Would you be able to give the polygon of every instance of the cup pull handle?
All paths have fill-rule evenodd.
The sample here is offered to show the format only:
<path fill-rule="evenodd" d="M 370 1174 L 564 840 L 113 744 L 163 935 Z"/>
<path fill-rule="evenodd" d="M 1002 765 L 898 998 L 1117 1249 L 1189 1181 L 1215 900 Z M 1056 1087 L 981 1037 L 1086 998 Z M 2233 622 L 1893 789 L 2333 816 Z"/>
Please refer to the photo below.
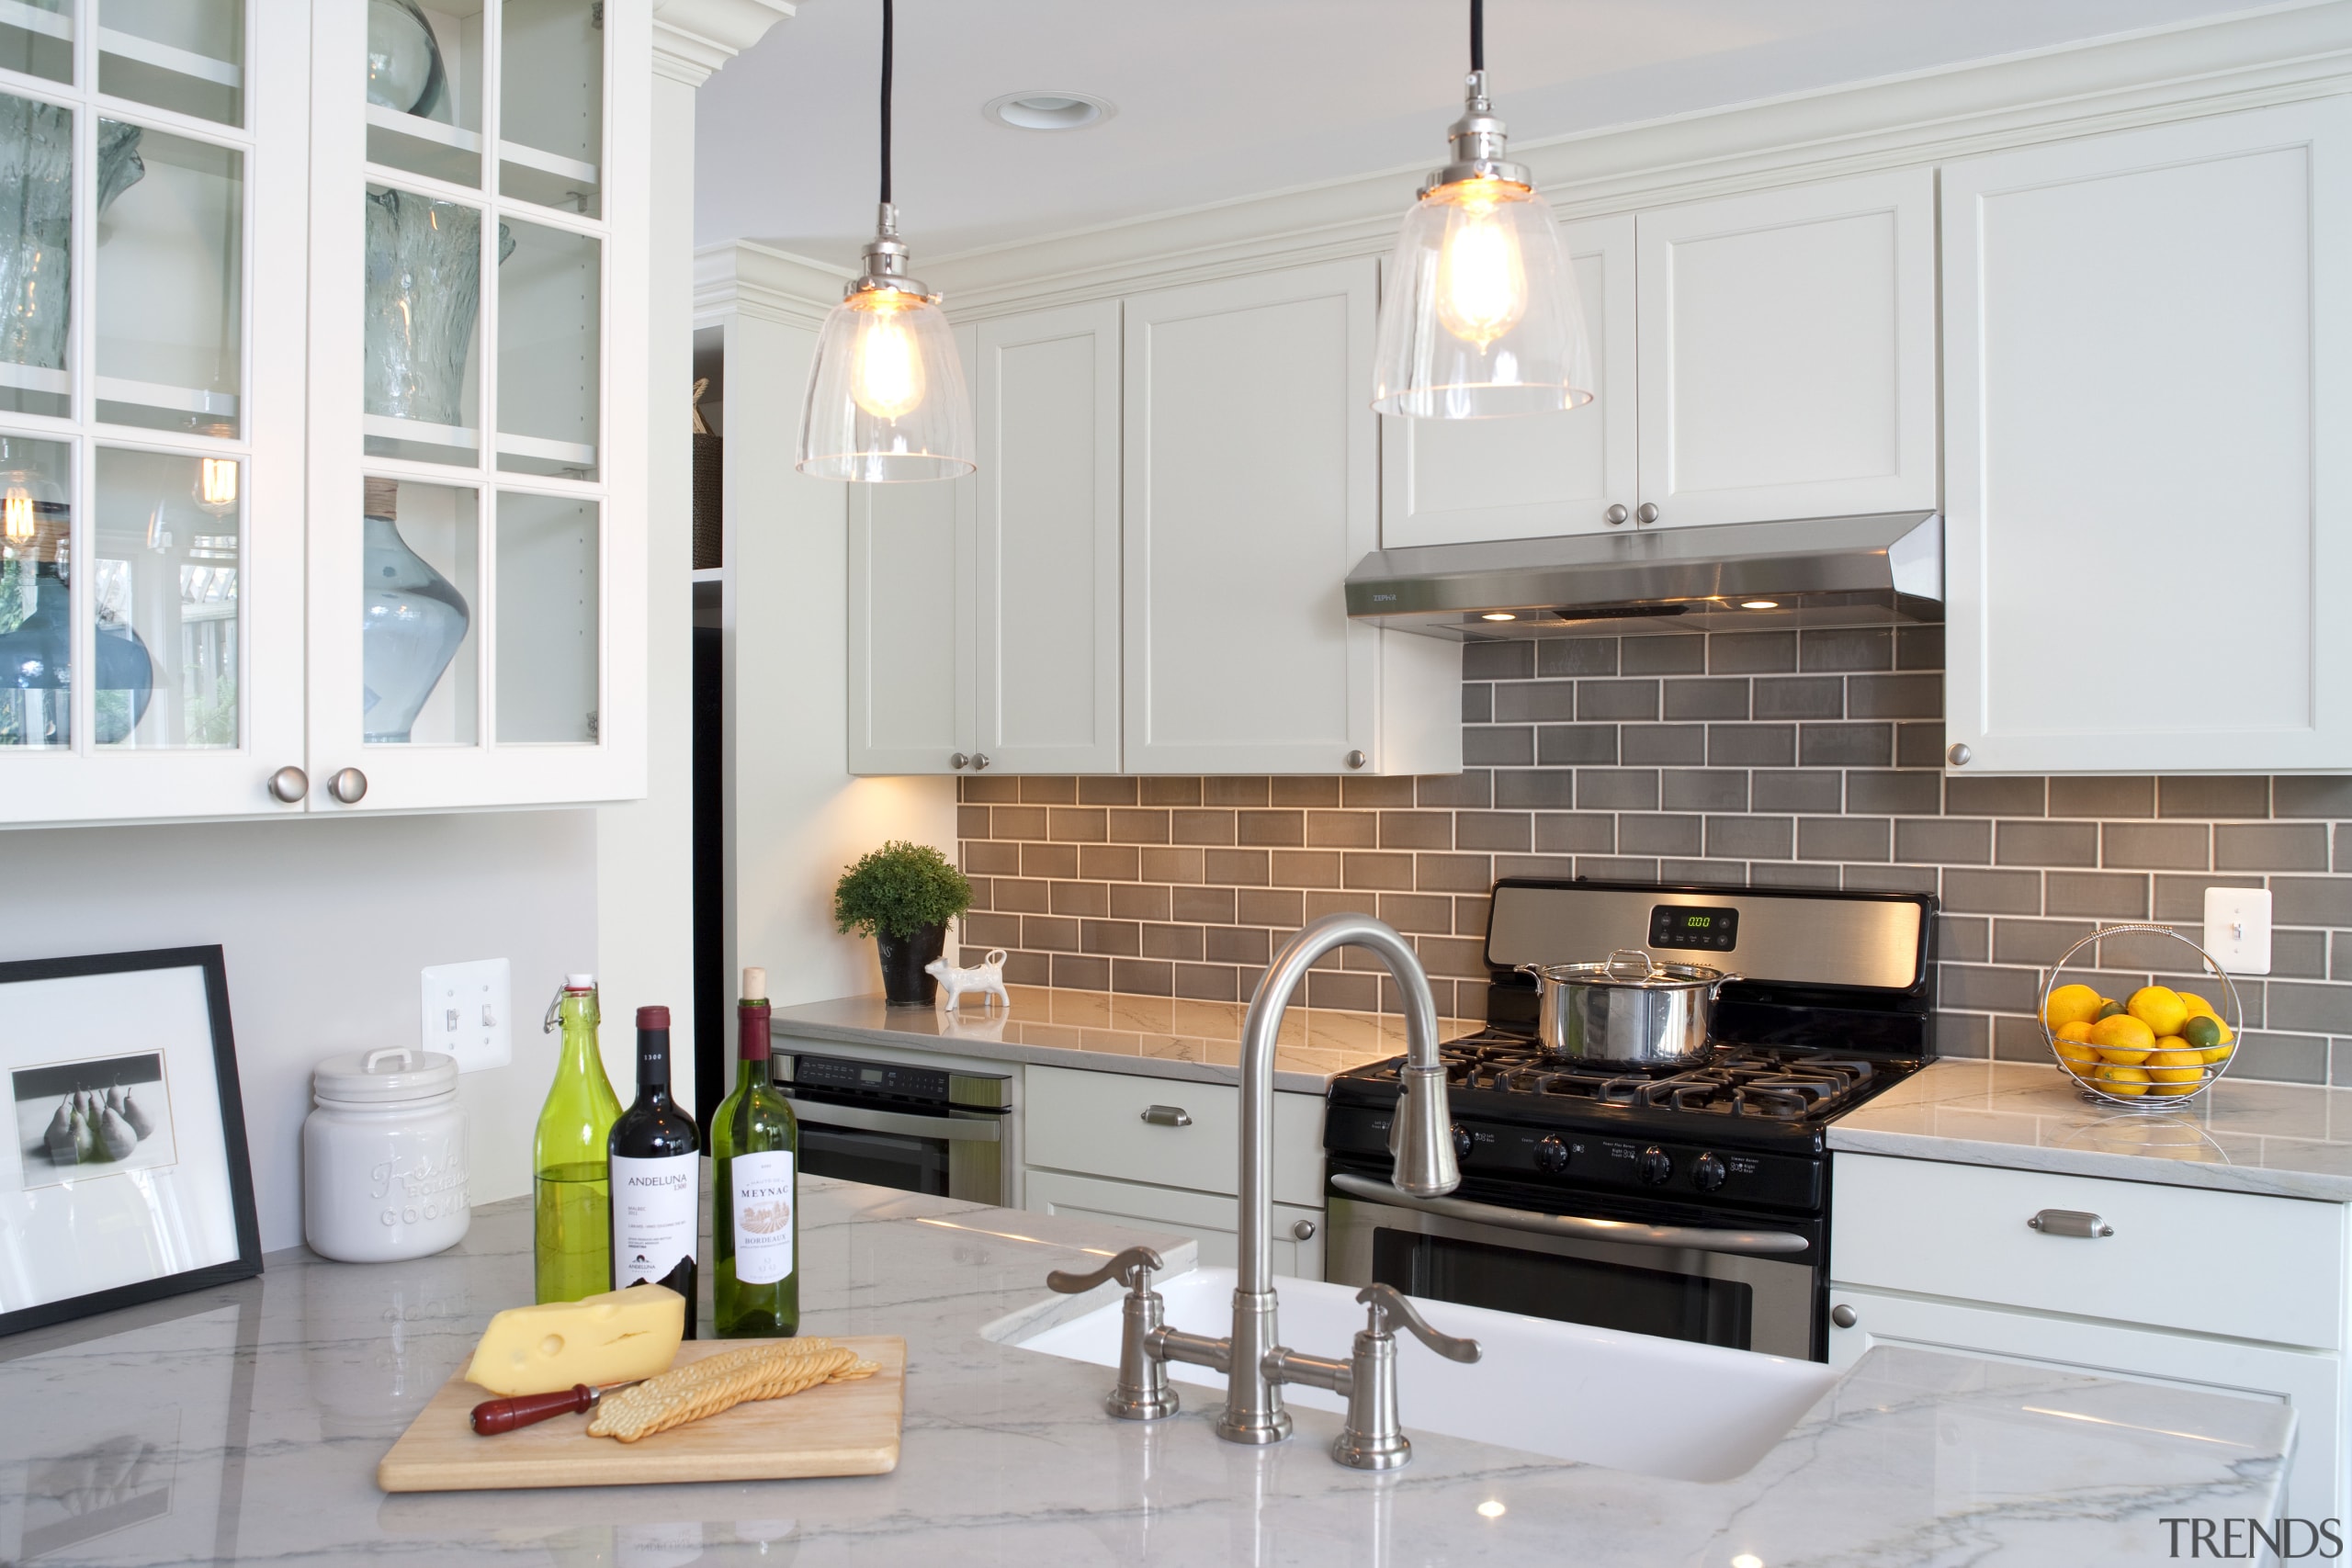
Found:
<path fill-rule="evenodd" d="M 2116 1234 L 2112 1226 L 2097 1213 L 2046 1208 L 2027 1220 L 2029 1227 L 2049 1235 L 2089 1239 L 2109 1237 Z"/>
<path fill-rule="evenodd" d="M 1148 1124 L 1175 1128 L 1190 1126 L 1193 1121 L 1182 1107 L 1154 1104 L 1145 1109 L 1140 1119 Z"/>

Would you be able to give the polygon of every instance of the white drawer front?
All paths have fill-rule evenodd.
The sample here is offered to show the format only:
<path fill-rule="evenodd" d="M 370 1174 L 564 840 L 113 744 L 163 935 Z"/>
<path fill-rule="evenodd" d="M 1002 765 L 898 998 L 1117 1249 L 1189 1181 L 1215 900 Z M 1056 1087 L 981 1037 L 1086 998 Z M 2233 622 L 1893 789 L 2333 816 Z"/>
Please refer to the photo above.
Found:
<path fill-rule="evenodd" d="M 2344 1292 L 2344 1207 L 2332 1203 L 2117 1180 L 1842 1153 L 1835 1156 L 1830 1268 L 1835 1282 L 2331 1349 L 2341 1344 Z M 2112 1235 L 2086 1238 L 2037 1232 L 2027 1221 L 2045 1209 L 2095 1213 L 2114 1229 Z"/>
<path fill-rule="evenodd" d="M 1199 1262 L 1204 1266 L 1238 1266 L 1238 1202 L 1233 1198 L 1041 1170 L 1030 1179 L 1026 1206 L 1034 1212 L 1081 1217 L 1191 1236 L 1197 1244 Z M 1322 1210 L 1278 1203 L 1272 1205 L 1271 1263 L 1275 1275 L 1321 1280 L 1324 1276 Z"/>
<path fill-rule="evenodd" d="M 1230 1195 L 1238 1194 L 1240 1091 L 1229 1086 L 1033 1066 L 1026 1069 L 1024 1127 L 1027 1165 Z M 1277 1093 L 1274 1097 L 1273 1199 L 1317 1208 L 1322 1205 L 1321 1099 L 1305 1094 Z M 1144 1119 L 1155 1107 L 1182 1111 L 1189 1124 L 1170 1126 Z"/>

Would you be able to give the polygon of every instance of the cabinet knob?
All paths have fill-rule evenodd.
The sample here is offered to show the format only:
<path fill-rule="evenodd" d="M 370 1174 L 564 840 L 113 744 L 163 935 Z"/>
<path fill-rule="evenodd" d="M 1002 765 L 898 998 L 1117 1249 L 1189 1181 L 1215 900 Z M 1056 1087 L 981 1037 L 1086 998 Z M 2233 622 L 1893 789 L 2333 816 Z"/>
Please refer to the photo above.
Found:
<path fill-rule="evenodd" d="M 1851 1328 L 1858 1323 L 1858 1315 L 1851 1306 L 1841 1303 L 1832 1308 L 1830 1318 L 1834 1325 L 1840 1328 Z"/>
<path fill-rule="evenodd" d="M 334 798 L 345 805 L 355 805 L 365 796 L 368 787 L 366 774 L 356 768 L 347 767 L 334 774 L 328 782 L 328 789 Z"/>
<path fill-rule="evenodd" d="M 1622 525 L 1627 521 L 1630 514 L 1627 508 L 1621 502 L 1610 506 L 1604 513 L 1604 521 L 1611 526 Z"/>
<path fill-rule="evenodd" d="M 965 753 L 958 751 L 951 755 L 951 767 L 959 770 L 966 768 L 970 762 L 971 759 Z"/>
<path fill-rule="evenodd" d="M 1646 525 L 1656 522 L 1659 515 L 1659 511 L 1656 503 L 1645 502 L 1639 505 L 1634 513 L 1634 518 L 1637 525 Z"/>
<path fill-rule="evenodd" d="M 990 767 L 990 759 L 984 753 L 974 753 L 971 758 L 971 767 L 977 771 L 983 771 Z"/>
<path fill-rule="evenodd" d="M 1291 1228 L 1291 1234 L 1295 1240 L 1305 1242 L 1312 1239 L 1317 1232 L 1316 1223 L 1310 1220 L 1302 1219 L 1295 1222 Z"/>
<path fill-rule="evenodd" d="M 280 802 L 290 804 L 300 801 L 307 795 L 309 784 L 307 774 L 299 766 L 287 765 L 270 775 L 266 784 L 270 794 Z"/>
<path fill-rule="evenodd" d="M 1349 752 L 1345 759 L 1346 765 L 1351 769 L 1362 769 L 1368 764 L 1368 756 L 1363 750 L 1356 750 Z"/>
<path fill-rule="evenodd" d="M 1973 759 L 1973 752 L 1970 747 L 1964 743 L 1954 743 L 1949 749 L 1947 753 L 1948 761 L 1953 767 L 1966 766 Z"/>

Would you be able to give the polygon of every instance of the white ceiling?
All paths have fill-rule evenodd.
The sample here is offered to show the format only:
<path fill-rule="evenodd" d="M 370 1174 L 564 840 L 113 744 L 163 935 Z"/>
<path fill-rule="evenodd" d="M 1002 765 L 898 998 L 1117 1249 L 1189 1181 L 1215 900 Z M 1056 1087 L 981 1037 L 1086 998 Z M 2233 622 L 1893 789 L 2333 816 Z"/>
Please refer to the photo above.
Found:
<path fill-rule="evenodd" d="M 1300 185 L 1440 161 L 1467 61 L 1465 0 L 899 0 L 894 191 L 917 263 L 979 247 Z M 1486 36 L 1491 89 L 1515 139 L 1532 140 L 1726 106 L 2251 8 L 2260 0 L 1488 0 Z M 697 243 L 754 238 L 841 265 L 853 264 L 873 217 L 880 0 L 799 0 L 798 13 L 701 88 L 697 110 Z M 1115 118 L 1076 132 L 1023 132 L 984 120 L 980 106 L 1001 94 L 1056 88 L 1102 96 L 1118 106 Z"/>

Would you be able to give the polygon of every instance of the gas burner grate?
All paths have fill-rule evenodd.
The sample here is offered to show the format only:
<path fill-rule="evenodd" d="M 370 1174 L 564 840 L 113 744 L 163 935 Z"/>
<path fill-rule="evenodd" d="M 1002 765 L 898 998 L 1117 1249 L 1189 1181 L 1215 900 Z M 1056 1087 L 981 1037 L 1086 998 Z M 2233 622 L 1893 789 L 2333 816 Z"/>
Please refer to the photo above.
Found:
<path fill-rule="evenodd" d="M 1451 1088 L 1584 1101 L 1600 1105 L 1667 1109 L 1678 1111 L 1799 1122 L 1824 1116 L 1871 1092 L 1883 1067 L 1867 1059 L 1798 1047 L 1727 1045 L 1706 1063 L 1686 1069 L 1627 1074 L 1560 1065 L 1524 1037 L 1493 1030 L 1445 1043 L 1441 1052 Z M 1402 1068 L 1399 1059 L 1374 1071 Z"/>

